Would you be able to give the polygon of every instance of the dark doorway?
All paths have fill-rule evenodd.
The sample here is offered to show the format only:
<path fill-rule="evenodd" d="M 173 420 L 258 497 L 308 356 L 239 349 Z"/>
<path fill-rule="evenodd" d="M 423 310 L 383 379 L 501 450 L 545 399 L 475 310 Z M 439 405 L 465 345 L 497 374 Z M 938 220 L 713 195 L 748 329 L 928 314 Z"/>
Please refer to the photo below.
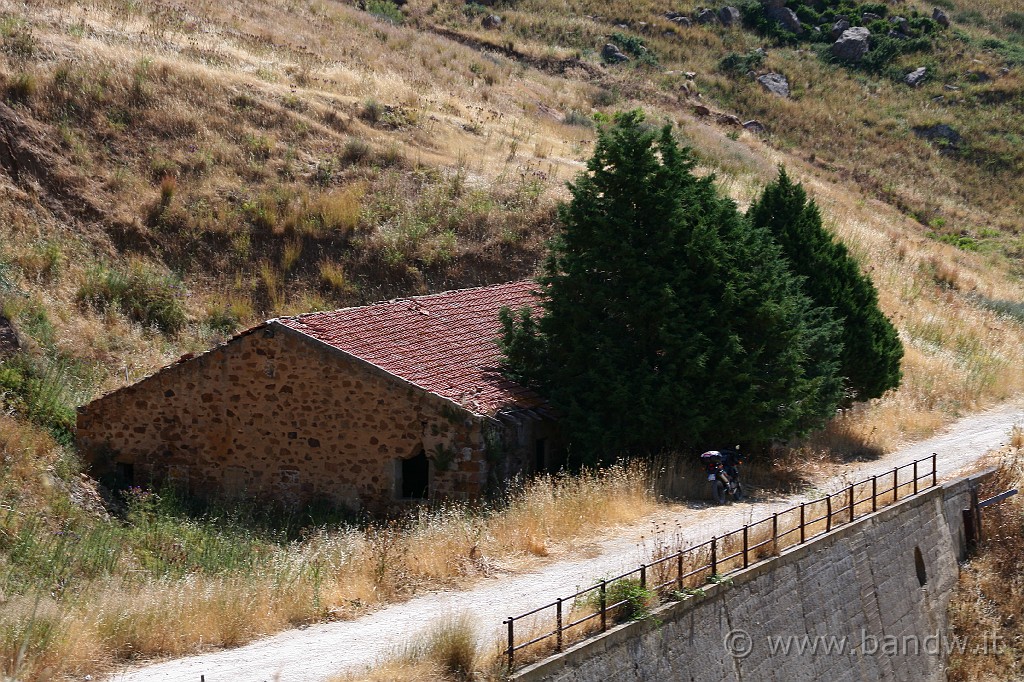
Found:
<path fill-rule="evenodd" d="M 536 473 L 548 473 L 548 468 L 547 447 L 545 439 L 541 438 L 535 440 L 535 465 L 534 469 Z"/>
<path fill-rule="evenodd" d="M 405 499 L 427 499 L 429 490 L 429 462 L 422 448 L 417 455 L 401 461 L 401 496 Z"/>
<path fill-rule="evenodd" d="M 117 489 L 126 489 L 134 485 L 134 467 L 133 463 L 121 462 L 115 462 L 115 483 L 114 487 Z"/>

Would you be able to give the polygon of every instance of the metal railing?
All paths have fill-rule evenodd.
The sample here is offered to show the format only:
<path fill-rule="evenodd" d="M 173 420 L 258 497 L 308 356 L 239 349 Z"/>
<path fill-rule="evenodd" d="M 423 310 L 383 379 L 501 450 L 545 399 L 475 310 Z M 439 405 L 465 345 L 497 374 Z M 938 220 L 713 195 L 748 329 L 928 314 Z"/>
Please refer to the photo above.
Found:
<path fill-rule="evenodd" d="M 674 592 L 680 598 L 710 582 L 716 582 L 763 559 L 779 555 L 781 551 L 801 544 L 865 515 L 937 485 L 937 455 L 933 455 L 850 485 L 839 491 L 810 502 L 805 502 L 721 536 L 713 536 L 709 541 L 663 556 L 621 575 L 600 581 L 593 586 L 503 621 L 507 629 L 507 644 L 505 648 L 508 670 L 514 670 L 517 652 L 544 643 L 561 653 L 568 635 L 580 638 L 594 631 L 594 624 L 588 630 L 582 629 L 585 624 L 597 621 L 597 631 L 606 632 L 610 621 L 635 607 L 635 594 L 618 588 L 628 581 L 640 588 L 640 594 L 654 593 L 659 596 Z M 527 640 L 516 642 L 516 623 L 534 624 L 550 612 L 554 620 L 554 629 L 537 632 L 535 628 L 521 628 L 520 632 Z M 621 597 L 612 603 L 608 603 L 610 593 L 612 598 Z"/>

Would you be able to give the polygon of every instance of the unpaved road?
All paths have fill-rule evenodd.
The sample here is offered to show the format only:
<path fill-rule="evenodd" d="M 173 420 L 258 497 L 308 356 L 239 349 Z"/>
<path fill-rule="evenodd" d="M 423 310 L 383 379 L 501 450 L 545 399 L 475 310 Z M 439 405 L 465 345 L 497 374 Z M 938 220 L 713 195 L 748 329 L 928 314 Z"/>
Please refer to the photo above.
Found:
<path fill-rule="evenodd" d="M 599 544 L 592 557 L 575 561 L 554 561 L 525 574 L 481 580 L 474 588 L 459 592 L 432 592 L 351 621 L 329 623 L 286 632 L 236 648 L 130 669 L 109 677 L 110 682 L 198 682 L 203 675 L 207 682 L 318 682 L 344 671 L 360 670 L 393 653 L 434 618 L 461 612 L 470 613 L 484 642 L 498 640 L 503 619 L 552 601 L 602 577 L 611 577 L 636 567 L 645 557 L 641 537 L 650 545 L 654 522 L 681 532 L 689 546 L 800 502 L 801 495 L 782 499 L 736 504 L 723 508 L 680 508 L 617 531 Z M 1013 424 L 1024 424 L 1024 407 L 1018 403 L 964 418 L 932 438 L 891 453 L 875 461 L 848 465 L 831 483 L 837 487 L 937 453 L 939 477 L 948 477 L 975 463 L 987 451 L 1006 443 Z"/>

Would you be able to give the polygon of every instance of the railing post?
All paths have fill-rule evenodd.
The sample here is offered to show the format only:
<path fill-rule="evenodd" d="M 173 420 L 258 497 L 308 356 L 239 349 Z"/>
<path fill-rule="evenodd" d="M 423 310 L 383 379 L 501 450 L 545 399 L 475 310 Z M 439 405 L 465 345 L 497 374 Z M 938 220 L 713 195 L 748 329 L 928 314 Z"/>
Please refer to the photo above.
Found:
<path fill-rule="evenodd" d="M 894 467 L 893 472 L 893 488 L 894 498 L 893 502 L 896 502 L 898 499 L 898 467 Z"/>
<path fill-rule="evenodd" d="M 932 461 L 932 487 L 935 487 L 937 484 L 937 453 L 933 453 L 931 457 Z"/>
<path fill-rule="evenodd" d="M 914 476 L 913 485 L 913 493 L 915 496 L 918 492 L 918 460 L 913 461 L 913 478 Z"/>
<path fill-rule="evenodd" d="M 508 645 L 507 650 L 508 668 L 511 673 L 514 667 L 514 618 L 511 617 L 506 620 L 508 631 Z"/>
<path fill-rule="evenodd" d="M 711 544 L 711 575 L 713 576 L 717 575 L 717 562 L 716 541 L 716 537 L 712 535 Z"/>
<path fill-rule="evenodd" d="M 683 552 L 681 549 L 677 554 L 677 587 L 680 592 L 683 588 Z"/>
<path fill-rule="evenodd" d="M 607 627 L 606 610 L 606 589 L 607 581 L 602 580 L 599 593 L 600 617 L 601 627 L 602 631 L 606 631 Z"/>
<path fill-rule="evenodd" d="M 563 644 L 563 636 L 562 629 L 563 625 L 562 598 L 558 598 L 556 604 L 556 651 L 561 653 Z"/>
<path fill-rule="evenodd" d="M 748 549 L 749 545 L 748 540 L 748 525 L 744 525 L 742 534 L 743 544 L 743 565 L 745 569 L 749 566 L 748 555 Z"/>
<path fill-rule="evenodd" d="M 877 511 L 877 475 L 872 477 L 872 512 Z"/>
<path fill-rule="evenodd" d="M 646 572 L 647 564 L 641 564 L 640 569 L 640 585 L 641 589 L 646 589 Z"/>
<path fill-rule="evenodd" d="M 772 548 L 773 546 L 773 555 L 779 555 L 778 542 L 778 513 L 774 513 L 772 525 L 773 541 Z"/>
<path fill-rule="evenodd" d="M 800 516 L 799 520 L 800 536 L 800 543 L 803 544 L 806 538 L 805 533 L 805 503 L 800 503 Z"/>
<path fill-rule="evenodd" d="M 831 498 L 831 494 L 826 496 L 826 508 L 827 512 L 826 517 L 826 532 L 831 530 L 832 509 Z"/>
<path fill-rule="evenodd" d="M 852 523 L 855 519 L 855 514 L 854 510 L 855 506 L 855 497 L 854 484 L 850 484 L 849 493 L 850 523 Z"/>

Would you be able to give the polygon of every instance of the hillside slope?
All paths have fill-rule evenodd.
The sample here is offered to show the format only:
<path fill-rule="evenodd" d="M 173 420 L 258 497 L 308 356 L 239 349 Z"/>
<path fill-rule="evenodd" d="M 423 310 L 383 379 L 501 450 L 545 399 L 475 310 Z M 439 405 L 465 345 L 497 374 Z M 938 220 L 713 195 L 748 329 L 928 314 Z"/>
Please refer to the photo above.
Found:
<path fill-rule="evenodd" d="M 92 482 L 82 477 L 72 449 L 75 406 L 267 317 L 530 276 L 555 228 L 555 205 L 591 153 L 596 125 L 619 110 L 643 106 L 652 121 L 670 120 L 723 191 L 745 206 L 784 164 L 823 208 L 824 218 L 870 273 L 906 347 L 903 387 L 868 405 L 859 405 L 809 441 L 792 444 L 802 456 L 863 457 L 930 433 L 957 416 L 1004 401 L 1024 390 L 1024 307 L 1022 213 L 1022 18 L 1010 0 L 940 0 L 952 25 L 931 26 L 932 6 L 909 1 L 898 7 L 923 33 L 913 52 L 882 53 L 867 66 L 836 62 L 813 30 L 834 4 L 793 1 L 810 39 L 781 35 L 771 26 L 671 21 L 669 10 L 696 18 L 696 5 L 587 0 L 506 2 L 491 6 L 446 2 L 252 0 L 248 2 L 0 1 L 0 408 L 0 600 L 20 599 L 0 626 L 0 647 L 19 652 L 34 594 L 43 594 L 47 614 L 71 612 L 70 594 L 110 572 L 159 585 L 169 577 L 138 568 L 198 530 L 186 519 L 167 538 L 106 517 Z M 145 535 L 133 561 L 58 577 L 42 563 L 29 572 L 15 539 L 31 520 L 59 537 L 100 527 Z M 153 652 L 133 630 L 126 649 L 86 641 L 64 672 L 82 673 Z M 137 584 L 104 585 L 112 609 L 128 607 Z M 256 555 L 270 546 L 291 550 L 290 539 L 244 532 Z M 770 72 L 786 76 L 790 97 L 768 93 L 755 79 Z M 844 13 L 895 14 L 897 8 L 846 2 Z M 918 88 L 904 85 L 903 75 L 923 64 L 930 75 Z M 630 60 L 613 64 L 600 55 L 609 42 Z M 208 640 L 202 634 L 174 643 L 186 650 Z"/>

